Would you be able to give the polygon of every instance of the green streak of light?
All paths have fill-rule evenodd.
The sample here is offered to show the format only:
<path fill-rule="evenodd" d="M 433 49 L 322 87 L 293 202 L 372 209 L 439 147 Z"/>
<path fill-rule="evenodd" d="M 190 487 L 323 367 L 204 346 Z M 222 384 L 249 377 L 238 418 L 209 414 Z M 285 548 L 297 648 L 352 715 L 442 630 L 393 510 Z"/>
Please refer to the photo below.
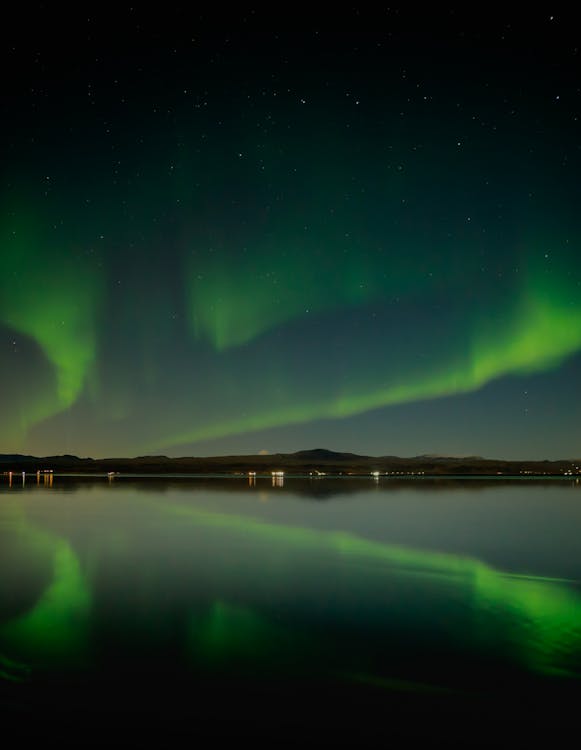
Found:
<path fill-rule="evenodd" d="M 52 584 L 47 588 L 34 608 L 24 615 L 0 626 L 0 643 L 2 648 L 17 654 L 18 658 L 37 665 L 75 663 L 82 659 L 87 647 L 87 636 L 88 616 L 90 605 L 90 594 L 80 568 L 79 562 L 70 546 L 64 540 L 54 540 L 54 576 Z"/>
<path fill-rule="evenodd" d="M 309 422 L 314 420 L 344 418 L 382 407 L 476 391 L 491 381 L 504 376 L 529 374 L 554 368 L 581 348 L 581 305 L 577 292 L 561 273 L 549 278 L 539 272 L 530 275 L 530 281 L 524 286 L 518 303 L 508 317 L 508 321 L 496 327 L 487 321 L 474 322 L 469 351 L 460 351 L 453 361 L 434 362 L 420 374 L 403 371 L 391 372 L 389 367 L 383 376 L 378 372 L 375 385 L 359 386 L 355 376 L 340 395 L 331 395 L 326 402 L 322 397 L 313 403 L 305 402 L 304 395 L 291 394 L 293 403 L 275 406 L 239 417 L 215 421 L 175 435 L 148 448 L 159 449 L 190 442 L 204 441 L 282 426 Z"/>
<path fill-rule="evenodd" d="M 376 277 L 363 256 L 337 254 L 331 267 L 320 256 L 317 246 L 309 246 L 303 239 L 283 251 L 279 250 L 274 257 L 271 251 L 251 255 L 246 259 L 238 259 L 230 265 L 222 263 L 207 263 L 201 272 L 192 264 L 189 273 L 190 283 L 188 289 L 191 325 L 196 338 L 209 340 L 218 352 L 248 343 L 263 333 L 297 317 L 343 306 L 360 304 L 377 296 L 381 290 Z"/>
<path fill-rule="evenodd" d="M 27 421 L 32 424 L 71 406 L 81 393 L 88 373 L 96 357 L 96 311 L 100 290 L 100 276 L 81 251 L 56 244 L 49 230 L 33 223 L 13 220 L 5 221 L 0 236 L 0 247 L 2 259 L 0 270 L 0 320 L 17 331 L 34 339 L 56 371 L 57 396 L 49 402 L 38 404 L 27 416 Z"/>
<path fill-rule="evenodd" d="M 263 541 L 275 546 L 280 555 L 286 546 L 300 549 L 302 553 L 337 555 L 366 562 L 366 575 L 388 575 L 413 576 L 442 583 L 446 588 L 461 591 L 465 601 L 473 603 L 474 621 L 470 632 L 455 633 L 453 622 L 450 626 L 452 637 L 465 639 L 478 648 L 491 648 L 494 654 L 499 646 L 506 649 L 511 657 L 540 673 L 580 677 L 567 667 L 570 655 L 581 651 L 581 598 L 568 581 L 534 576 L 514 575 L 496 570 L 479 560 L 443 553 L 420 551 L 366 540 L 344 532 L 322 532 L 294 527 L 284 527 L 246 518 L 164 504 L 164 509 L 187 519 L 199 526 L 219 528 L 250 537 L 255 547 Z M 225 655 L 235 651 L 239 653 L 252 651 L 267 632 L 265 622 L 251 612 L 240 610 L 218 603 L 205 621 L 194 631 L 208 653 Z"/>
<path fill-rule="evenodd" d="M 573 677 L 581 677 L 579 673 L 570 669 L 569 658 L 571 652 L 581 647 L 581 599 L 568 588 L 534 577 L 527 578 L 502 575 L 484 566 L 476 571 L 475 591 L 477 606 L 482 613 L 503 614 L 508 626 L 501 635 L 509 651 L 531 669 L 543 674 Z M 494 626 L 494 617 L 480 619 L 476 635 L 484 643 L 493 643 L 499 639 L 498 628 Z"/>

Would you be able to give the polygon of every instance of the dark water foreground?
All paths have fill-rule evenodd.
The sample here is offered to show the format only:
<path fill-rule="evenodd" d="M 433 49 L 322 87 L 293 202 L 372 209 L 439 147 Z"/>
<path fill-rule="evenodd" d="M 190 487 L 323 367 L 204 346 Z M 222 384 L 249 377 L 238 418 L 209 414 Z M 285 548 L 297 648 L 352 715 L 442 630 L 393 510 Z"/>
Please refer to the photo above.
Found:
<path fill-rule="evenodd" d="M 26 733 L 84 739 L 121 730 L 134 736 L 187 734 L 193 737 L 322 738 L 364 739 L 427 736 L 467 741 L 513 735 L 554 738 L 567 728 L 577 729 L 581 684 L 581 491 L 575 482 L 426 481 L 288 480 L 273 487 L 269 480 L 167 479 L 74 481 L 56 478 L 51 486 L 0 483 L 0 715 L 3 723 Z"/>

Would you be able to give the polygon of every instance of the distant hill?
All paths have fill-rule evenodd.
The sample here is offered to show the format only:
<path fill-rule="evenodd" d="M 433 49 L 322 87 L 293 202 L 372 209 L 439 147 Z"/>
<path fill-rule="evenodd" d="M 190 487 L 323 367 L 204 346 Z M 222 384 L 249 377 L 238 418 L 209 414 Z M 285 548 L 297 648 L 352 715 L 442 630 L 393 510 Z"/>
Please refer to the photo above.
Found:
<path fill-rule="evenodd" d="M 368 458 L 370 456 L 364 456 L 352 453 L 335 452 L 327 449 L 319 448 L 315 449 L 298 451 L 290 455 L 301 460 L 326 461 L 347 461 L 355 459 Z M 281 456 L 285 454 L 277 454 Z"/>
<path fill-rule="evenodd" d="M 0 454 L 0 464 L 10 464 L 14 462 L 18 462 L 21 463 L 29 461 L 35 461 L 40 460 L 36 457 L 27 455 L 13 454 Z"/>
<path fill-rule="evenodd" d="M 57 456 L 37 457 L 28 455 L 14 454 L 0 454 L 0 465 L 11 465 L 15 463 L 19 465 L 27 464 L 36 465 L 40 463 L 48 465 L 69 466 L 87 465 L 93 462 L 93 458 L 80 458 L 76 456 L 67 454 Z"/>
<path fill-rule="evenodd" d="M 445 455 L 433 454 L 420 454 L 422 455 L 415 456 L 412 460 L 425 461 L 456 461 L 460 460 L 465 461 L 469 460 L 472 461 L 483 461 L 488 460 L 480 456 L 464 456 L 462 457 Z"/>
<path fill-rule="evenodd" d="M 479 456 L 455 457 L 424 455 L 409 458 L 393 456 L 378 457 L 331 451 L 320 447 L 288 454 L 242 455 L 207 457 L 186 457 L 148 456 L 94 459 L 69 455 L 42 457 L 14 454 L 0 455 L 0 472 L 17 471 L 33 471 L 49 469 L 62 473 L 97 474 L 111 472 L 143 474 L 240 474 L 250 472 L 267 474 L 274 470 L 298 474 L 321 473 L 343 475 L 386 475 L 475 476 L 526 476 L 581 475 L 581 460 L 533 461 L 507 461 L 496 459 L 486 459 Z"/>

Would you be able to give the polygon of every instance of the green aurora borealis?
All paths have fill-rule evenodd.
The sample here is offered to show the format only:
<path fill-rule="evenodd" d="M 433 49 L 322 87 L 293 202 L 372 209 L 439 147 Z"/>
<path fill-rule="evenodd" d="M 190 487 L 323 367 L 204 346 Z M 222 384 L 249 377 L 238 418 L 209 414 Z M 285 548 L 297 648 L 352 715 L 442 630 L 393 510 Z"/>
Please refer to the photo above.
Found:
<path fill-rule="evenodd" d="M 440 36 L 398 25 L 391 34 L 202 34 L 193 45 L 187 33 L 154 39 L 152 30 L 126 43 L 111 33 L 95 64 L 92 45 L 69 39 L 62 50 L 36 40 L 7 53 L 18 75 L 8 86 L 5 105 L 9 114 L 0 209 L 0 452 L 71 453 L 96 456 L 161 452 L 171 455 L 297 450 L 315 445 L 375 454 L 455 453 L 537 458 L 578 456 L 578 380 L 581 370 L 581 269 L 579 88 L 568 30 L 540 18 L 534 32 L 515 31 L 506 46 L 477 31 L 460 34 L 451 24 Z"/>

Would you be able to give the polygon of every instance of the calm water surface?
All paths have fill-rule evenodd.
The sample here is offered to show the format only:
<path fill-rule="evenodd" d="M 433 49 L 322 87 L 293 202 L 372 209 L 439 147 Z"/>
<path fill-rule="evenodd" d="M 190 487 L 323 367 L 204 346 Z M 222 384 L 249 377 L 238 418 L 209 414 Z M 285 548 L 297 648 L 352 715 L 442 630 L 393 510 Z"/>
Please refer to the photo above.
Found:
<path fill-rule="evenodd" d="M 81 480 L 56 477 L 52 486 L 0 478 L 0 713 L 3 719 L 25 724 L 40 716 L 43 724 L 105 726 L 119 722 L 138 730 L 155 725 L 169 731 L 218 729 L 261 734 L 314 727 L 321 733 L 403 731 L 453 731 L 466 719 L 474 729 L 546 728 L 551 732 L 572 722 L 572 708 L 581 697 L 581 485 L 570 481 L 427 480 L 289 479 L 275 487 L 270 480 L 162 478 Z"/>

